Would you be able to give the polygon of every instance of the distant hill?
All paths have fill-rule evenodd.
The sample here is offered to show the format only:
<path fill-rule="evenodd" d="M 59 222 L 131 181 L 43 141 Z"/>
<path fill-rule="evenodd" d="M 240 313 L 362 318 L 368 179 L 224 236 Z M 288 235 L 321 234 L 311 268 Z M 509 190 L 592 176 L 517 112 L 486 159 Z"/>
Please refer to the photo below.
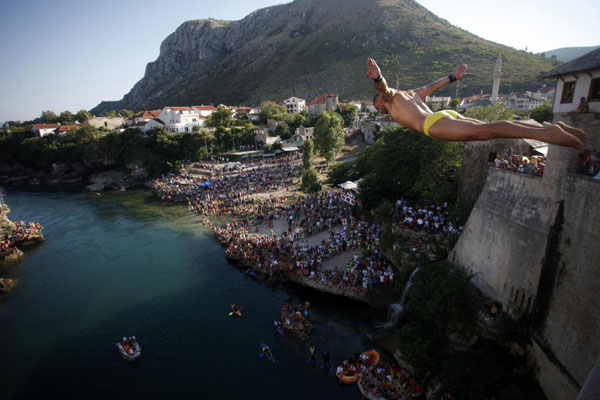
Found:
<path fill-rule="evenodd" d="M 585 47 L 567 47 L 551 50 L 539 54 L 545 54 L 545 57 L 550 58 L 554 55 L 556 55 L 557 60 L 564 62 L 568 62 L 596 49 L 600 47 L 600 46 L 589 46 Z"/>
<path fill-rule="evenodd" d="M 405 89 L 425 85 L 450 73 L 461 63 L 469 63 L 469 74 L 460 84 L 460 96 L 468 96 L 481 90 L 491 92 L 493 68 L 499 51 L 503 55 L 503 75 L 501 91 L 536 89 L 542 84 L 538 75 L 553 68 L 553 61 L 482 39 L 439 18 L 413 0 L 297 0 L 291 3 L 257 10 L 239 21 L 197 20 L 185 22 L 161 44 L 159 58 L 147 65 L 144 77 L 119 101 L 103 102 L 90 111 L 96 115 L 110 110 L 156 108 L 166 105 L 189 105 L 215 103 L 238 105 L 257 104 L 265 100 L 280 101 L 293 95 L 310 100 L 323 93 L 338 93 L 342 100 L 373 98 L 373 84 L 366 78 L 365 63 L 367 57 L 375 57 L 391 85 L 399 76 L 400 87 Z M 455 95 L 456 85 L 450 85 L 439 94 Z"/>

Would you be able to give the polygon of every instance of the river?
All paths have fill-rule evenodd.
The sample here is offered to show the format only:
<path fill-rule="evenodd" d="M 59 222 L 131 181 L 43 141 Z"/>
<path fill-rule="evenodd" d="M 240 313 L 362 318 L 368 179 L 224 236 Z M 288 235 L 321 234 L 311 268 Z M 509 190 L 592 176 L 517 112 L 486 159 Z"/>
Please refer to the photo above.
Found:
<path fill-rule="evenodd" d="M 334 367 L 353 352 L 374 347 L 366 338 L 375 312 L 367 306 L 293 285 L 261 283 L 247 277 L 237 268 L 227 263 L 224 251 L 212 237 L 211 230 L 180 206 L 166 206 L 152 202 L 145 191 L 92 196 L 86 193 L 54 192 L 26 192 L 9 190 L 4 199 L 11 209 L 10 220 L 39 221 L 44 227 L 45 242 L 25 250 L 25 259 L 17 265 L 0 268 L 0 277 L 20 279 L 12 293 L 0 299 L 0 391 L 2 399 L 64 398 L 99 399 L 137 398 L 266 399 L 361 399 L 356 386 L 339 386 L 333 373 L 308 364 L 308 345 L 290 336 L 279 337 L 271 323 L 288 297 L 295 303 L 310 301 L 314 320 L 313 343 L 319 351 L 328 350 Z M 115 344 L 122 336 L 136 335 L 143 349 L 142 358 L 128 364 L 118 354 Z M 261 340 L 274 347 L 275 366 L 259 357 Z M 245 308 L 243 318 L 229 317 L 231 302 Z"/>

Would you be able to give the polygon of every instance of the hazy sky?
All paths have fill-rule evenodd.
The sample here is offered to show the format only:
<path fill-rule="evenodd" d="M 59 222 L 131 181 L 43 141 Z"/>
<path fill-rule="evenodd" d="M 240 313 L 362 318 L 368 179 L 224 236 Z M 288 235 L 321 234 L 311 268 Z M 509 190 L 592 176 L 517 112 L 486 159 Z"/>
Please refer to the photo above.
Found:
<path fill-rule="evenodd" d="M 238 20 L 257 9 L 287 2 L 280 0 L 173 0 L 169 1 L 147 0 L 0 0 L 0 120 L 28 120 L 39 116 L 44 109 L 58 113 L 65 110 L 75 111 L 94 108 L 101 100 L 120 100 L 144 74 L 146 64 L 157 59 L 161 42 L 180 25 L 188 20 L 212 17 L 217 19 Z M 578 0 L 565 9 L 565 2 L 556 0 L 505 0 L 494 2 L 486 0 L 418 0 L 421 4 L 440 17 L 483 38 L 517 48 L 538 52 L 562 47 L 600 45 L 600 25 L 597 20 L 600 13 L 600 0 Z"/>

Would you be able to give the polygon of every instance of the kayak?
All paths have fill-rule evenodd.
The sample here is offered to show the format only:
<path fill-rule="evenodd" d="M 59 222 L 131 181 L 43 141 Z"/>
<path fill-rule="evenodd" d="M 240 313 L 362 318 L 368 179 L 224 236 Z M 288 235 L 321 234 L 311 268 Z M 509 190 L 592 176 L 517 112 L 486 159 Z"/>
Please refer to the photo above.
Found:
<path fill-rule="evenodd" d="M 261 349 L 262 353 L 259 355 L 263 356 L 269 361 L 273 364 L 275 364 L 275 360 L 271 350 L 267 345 L 263 344 L 261 344 Z"/>
<path fill-rule="evenodd" d="M 249 276 L 254 277 L 255 277 L 258 275 L 253 271 L 249 269 L 244 272 Z"/>
<path fill-rule="evenodd" d="M 131 337 L 121 342 L 116 344 L 117 349 L 121 355 L 125 360 L 130 362 L 138 359 L 141 355 L 141 348 L 139 344 L 135 339 L 135 337 Z M 133 344 L 131 343 L 133 340 Z"/>
<path fill-rule="evenodd" d="M 239 309 L 238 307 L 236 311 L 236 306 L 233 304 L 230 306 L 232 311 L 231 310 L 230 315 L 234 314 L 238 316 L 238 317 L 242 317 L 241 309 Z"/>
<path fill-rule="evenodd" d="M 277 321 L 275 320 L 273 320 L 274 324 L 274 326 L 277 331 L 281 336 L 285 336 L 285 334 L 282 328 L 283 327 L 278 326 Z"/>

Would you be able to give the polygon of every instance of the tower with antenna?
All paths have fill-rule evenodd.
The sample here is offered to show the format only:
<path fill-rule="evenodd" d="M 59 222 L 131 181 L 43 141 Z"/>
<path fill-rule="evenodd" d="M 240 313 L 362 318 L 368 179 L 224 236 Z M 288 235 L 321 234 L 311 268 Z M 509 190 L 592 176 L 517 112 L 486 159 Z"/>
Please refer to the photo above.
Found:
<path fill-rule="evenodd" d="M 501 53 L 498 53 L 498 57 L 496 63 L 493 76 L 493 82 L 492 95 L 490 101 L 492 104 L 496 104 L 498 100 L 499 88 L 500 83 L 500 79 L 502 75 L 501 69 L 502 67 L 502 62 Z"/>

